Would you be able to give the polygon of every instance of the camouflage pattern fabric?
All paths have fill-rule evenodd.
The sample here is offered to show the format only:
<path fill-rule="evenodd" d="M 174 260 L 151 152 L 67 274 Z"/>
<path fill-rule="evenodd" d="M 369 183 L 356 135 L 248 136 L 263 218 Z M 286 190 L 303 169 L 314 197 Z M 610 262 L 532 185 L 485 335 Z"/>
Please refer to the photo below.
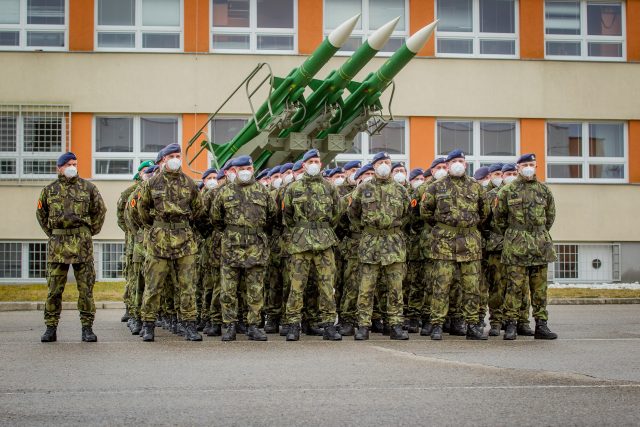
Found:
<path fill-rule="evenodd" d="M 238 314 L 238 298 L 237 296 L 239 284 L 243 278 L 246 286 L 243 293 L 247 310 L 246 321 L 248 325 L 259 325 L 261 318 L 261 312 L 263 305 L 263 284 L 265 273 L 265 266 L 261 265 L 256 265 L 247 268 L 243 267 L 234 267 L 223 262 L 220 272 L 221 280 L 221 287 L 220 302 L 222 310 L 222 321 L 226 324 L 243 320 Z"/>
<path fill-rule="evenodd" d="M 478 307 L 479 303 L 478 284 L 478 277 L 481 272 L 481 265 L 480 261 L 461 262 L 442 260 L 435 260 L 433 270 L 433 293 L 431 305 L 431 323 L 434 325 L 442 325 L 449 311 L 450 288 L 455 281 L 455 275 L 459 273 L 459 281 L 462 298 L 462 314 L 464 319 L 467 323 L 474 324 L 478 323 Z"/>
<path fill-rule="evenodd" d="M 173 295 L 179 309 L 180 319 L 184 321 L 196 321 L 196 313 L 195 291 L 192 274 L 195 267 L 196 261 L 195 255 L 184 256 L 176 259 L 162 258 L 150 255 L 145 268 L 145 275 L 146 283 L 141 310 L 141 317 L 143 321 L 155 321 L 158 312 L 160 308 L 160 299 L 163 289 L 166 285 L 167 281 L 172 281 L 170 276 L 171 271 L 175 271 L 177 290 Z M 165 312 L 169 312 L 170 308 L 166 307 Z"/>
<path fill-rule="evenodd" d="M 130 310 L 131 316 L 137 319 L 141 319 L 141 310 L 145 286 L 145 280 L 143 272 L 143 262 L 133 262 L 132 267 L 132 274 L 134 281 L 134 285 L 133 302 L 132 306 Z"/>
<path fill-rule="evenodd" d="M 372 316 L 374 301 L 374 292 L 378 283 L 383 282 L 387 284 L 386 316 L 390 325 L 397 325 L 403 323 L 402 304 L 403 299 L 402 294 L 402 283 L 405 273 L 406 267 L 404 263 L 400 262 L 386 265 L 378 264 L 360 263 L 360 286 L 358 295 L 357 308 L 358 326 L 364 326 L 371 327 Z"/>
<path fill-rule="evenodd" d="M 417 320 L 422 319 L 426 319 L 430 317 L 430 309 L 432 286 L 432 280 L 431 278 L 433 266 L 433 261 L 429 260 L 421 261 L 410 261 L 408 265 L 408 271 L 407 275 L 411 274 L 415 274 L 415 278 L 411 279 L 413 284 L 409 289 L 410 293 L 408 297 L 407 310 L 405 314 L 406 318 Z M 413 268 L 413 273 L 410 272 Z"/>
<path fill-rule="evenodd" d="M 491 325 L 496 325 L 501 324 L 504 319 L 502 309 L 505 293 L 505 284 L 503 266 L 500 260 L 501 256 L 500 252 L 493 252 L 486 255 L 482 262 L 483 273 L 485 282 L 488 284 L 488 289 L 489 295 L 488 299 L 489 315 L 489 321 Z"/>
<path fill-rule="evenodd" d="M 523 304 L 522 302 L 526 289 L 530 289 L 531 306 L 533 310 L 533 317 L 537 320 L 548 320 L 548 313 L 546 308 L 547 302 L 547 273 L 548 265 L 531 266 L 504 265 L 506 280 L 506 290 L 504 304 L 504 319 L 513 321 L 520 320 L 528 323 L 528 308 L 526 312 L 520 310 Z M 521 318 L 526 316 L 526 320 Z"/>
<path fill-rule="evenodd" d="M 44 314 L 44 318 L 46 326 L 52 326 L 57 327 L 59 320 L 62 307 L 62 296 L 66 284 L 69 264 L 65 263 L 48 263 L 47 279 L 48 293 L 45 305 Z M 95 272 L 93 262 L 85 262 L 83 263 L 74 263 L 73 268 L 79 294 L 78 303 L 78 308 L 82 326 L 92 326 L 95 315 L 95 307 L 93 295 L 93 288 L 95 281 Z"/>

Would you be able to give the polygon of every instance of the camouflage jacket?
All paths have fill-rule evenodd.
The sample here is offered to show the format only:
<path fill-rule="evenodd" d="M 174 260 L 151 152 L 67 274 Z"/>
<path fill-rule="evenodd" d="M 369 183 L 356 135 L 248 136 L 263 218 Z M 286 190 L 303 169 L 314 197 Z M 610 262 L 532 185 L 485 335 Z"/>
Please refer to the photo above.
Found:
<path fill-rule="evenodd" d="M 421 218 L 419 210 L 418 202 L 421 198 L 424 191 L 421 187 L 427 187 L 423 185 L 411 191 L 410 195 L 411 199 L 409 211 L 409 220 L 407 228 L 407 257 L 408 261 L 417 261 L 426 259 L 425 252 L 421 243 L 425 229 L 426 227 L 430 233 L 430 226 Z"/>
<path fill-rule="evenodd" d="M 482 230 L 484 248 L 485 252 L 492 253 L 501 252 L 503 247 L 503 235 L 501 230 L 497 226 L 492 211 L 490 210 L 487 218 Z M 489 184 L 489 188 L 485 190 L 484 194 L 485 204 L 490 207 L 493 207 L 498 192 L 500 188 Z"/>
<path fill-rule="evenodd" d="M 519 176 L 516 180 L 500 189 L 495 200 L 493 211 L 497 228 L 504 233 L 502 256 L 501 261 L 505 264 L 526 266 L 543 265 L 556 261 L 556 255 L 549 231 L 555 220 L 556 210 L 553 196 L 547 185 L 536 180 L 527 180 Z"/>
<path fill-rule="evenodd" d="M 143 262 L 146 256 L 146 244 L 145 235 L 148 234 L 148 229 L 143 222 L 137 209 L 137 205 L 141 196 L 141 192 L 144 182 L 140 182 L 129 196 L 124 209 L 124 219 L 128 229 L 129 233 L 132 237 L 133 243 L 133 262 Z"/>
<path fill-rule="evenodd" d="M 466 262 L 480 260 L 482 256 L 482 242 L 481 233 L 478 227 L 485 221 L 490 209 L 485 203 L 482 186 L 470 177 L 465 175 L 461 177 L 446 176 L 429 184 L 421 198 L 420 207 L 420 213 L 424 220 L 433 226 L 431 233 L 432 240 L 429 255 L 432 259 Z"/>
<path fill-rule="evenodd" d="M 348 214 L 349 200 L 352 200 L 353 193 L 349 193 L 340 199 L 341 213 L 339 222 L 342 229 L 346 230 L 346 232 L 340 243 L 340 249 L 343 258 L 356 259 L 358 258 L 359 246 L 362 233 L 362 226 L 359 220 L 355 219 L 351 221 Z"/>
<path fill-rule="evenodd" d="M 306 174 L 302 180 L 293 182 L 285 188 L 282 204 L 283 223 L 290 232 L 290 237 L 286 249 L 289 254 L 302 253 L 300 252 L 325 250 L 338 243 L 334 230 L 339 217 L 339 202 L 338 193 L 335 187 L 320 176 L 311 177 Z"/>
<path fill-rule="evenodd" d="M 245 185 L 237 181 L 222 188 L 215 195 L 209 214 L 215 229 L 223 231 L 221 242 L 221 262 L 233 267 L 249 268 L 258 265 L 266 265 L 269 258 L 269 243 L 268 236 L 276 214 L 276 205 L 268 190 L 261 184 L 253 179 Z"/>
<path fill-rule="evenodd" d="M 107 210 L 103 200 L 96 186 L 88 181 L 78 177 L 69 179 L 61 176 L 42 190 L 37 203 L 36 217 L 42 229 L 49 238 L 48 247 L 48 262 L 69 264 L 87 262 L 93 262 L 93 251 L 92 236 L 99 233 L 103 225 Z"/>
<path fill-rule="evenodd" d="M 218 230 L 214 230 L 209 213 L 215 197 L 220 188 L 215 189 L 205 190 L 202 196 L 205 215 L 201 218 L 200 228 L 204 239 L 202 244 L 200 254 L 201 252 L 200 264 L 202 268 L 207 270 L 221 266 L 220 265 L 220 257 L 221 253 L 220 244 L 222 233 Z"/>
<path fill-rule="evenodd" d="M 340 198 L 342 198 L 351 193 L 355 190 L 356 186 L 354 184 L 350 184 L 346 182 L 341 185 L 337 187 L 338 193 Z"/>
<path fill-rule="evenodd" d="M 134 238 L 129 231 L 124 216 L 125 210 L 129 197 L 134 190 L 139 186 L 137 182 L 127 188 L 121 193 L 119 198 L 117 202 L 117 209 L 116 213 L 117 217 L 117 221 L 119 228 L 123 230 L 125 234 L 125 251 L 127 255 L 133 254 Z"/>
<path fill-rule="evenodd" d="M 389 265 L 394 263 L 406 261 L 406 238 L 403 228 L 408 220 L 409 196 L 405 187 L 396 183 L 392 179 L 382 180 L 375 177 L 370 181 L 359 185 L 353 193 L 348 210 L 349 218 L 361 224 L 363 232 L 359 245 L 358 256 L 361 263 Z"/>
<path fill-rule="evenodd" d="M 141 195 L 137 205 L 138 211 L 143 223 L 150 227 L 148 238 L 147 253 L 152 256 L 163 258 L 175 259 L 196 254 L 198 249 L 194 231 L 192 228 L 203 213 L 201 197 L 194 181 L 181 171 L 174 172 L 164 169 L 162 172 L 149 179 L 141 188 Z"/>

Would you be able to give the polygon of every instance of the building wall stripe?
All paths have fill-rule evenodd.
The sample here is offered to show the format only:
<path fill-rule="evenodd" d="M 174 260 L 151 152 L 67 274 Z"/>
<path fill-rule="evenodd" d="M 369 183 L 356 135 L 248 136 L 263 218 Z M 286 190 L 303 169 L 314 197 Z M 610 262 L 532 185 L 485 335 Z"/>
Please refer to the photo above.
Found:
<path fill-rule="evenodd" d="M 410 33 L 413 34 L 423 27 L 435 20 L 435 0 L 409 0 L 409 23 Z M 435 35 L 433 35 L 424 47 L 418 52 L 417 56 L 426 56 L 431 57 L 435 56 Z"/>
<path fill-rule="evenodd" d="M 544 59 L 544 0 L 527 0 L 519 2 L 519 20 L 520 26 L 519 30 L 520 50 L 520 55 L 521 59 Z"/>
<path fill-rule="evenodd" d="M 545 119 L 520 119 L 520 150 L 521 154 L 530 153 L 535 153 L 537 158 L 537 176 L 539 180 L 544 181 L 546 176 L 545 138 Z"/>
<path fill-rule="evenodd" d="M 71 137 L 71 151 L 75 153 L 78 160 L 78 175 L 85 178 L 92 177 L 92 134 L 93 113 L 72 113 L 71 126 L 72 130 Z"/>
<path fill-rule="evenodd" d="M 210 0 L 186 0 L 184 3 L 184 51 L 190 53 L 204 53 L 209 52 L 210 46 L 209 28 L 210 22 L 209 18 L 210 12 Z"/>
<path fill-rule="evenodd" d="M 192 172 L 187 165 L 186 160 L 186 149 L 189 141 L 208 119 L 208 114 L 197 114 L 191 113 L 182 115 L 182 132 L 183 164 L 183 169 L 188 175 L 197 180 L 199 180 L 201 176 L 200 174 Z M 209 166 L 207 151 L 203 151 L 195 160 L 190 167 L 199 171 L 205 171 Z M 199 143 L 203 141 L 206 138 L 202 137 L 198 139 L 198 141 L 189 151 L 189 155 L 195 155 L 200 148 Z"/>
<path fill-rule="evenodd" d="M 69 51 L 94 51 L 94 22 L 95 18 L 94 11 L 95 4 L 94 0 L 69 0 Z"/>
<path fill-rule="evenodd" d="M 298 38 L 298 50 L 300 54 L 311 54 L 315 49 L 323 40 L 323 0 L 300 0 L 298 3 L 298 22 L 297 26 Z"/>
<path fill-rule="evenodd" d="M 627 36 L 627 60 L 630 62 L 636 62 L 640 61 L 640 0 L 627 0 L 626 8 L 627 14 L 626 20 Z"/>
<path fill-rule="evenodd" d="M 426 168 L 434 158 L 435 148 L 435 125 L 436 121 L 435 117 L 426 117 L 414 116 L 409 118 L 410 146 L 410 169 L 419 167 Z"/>
<path fill-rule="evenodd" d="M 629 177 L 629 182 L 638 184 L 640 181 L 640 120 L 631 120 L 628 124 L 628 155 Z"/>

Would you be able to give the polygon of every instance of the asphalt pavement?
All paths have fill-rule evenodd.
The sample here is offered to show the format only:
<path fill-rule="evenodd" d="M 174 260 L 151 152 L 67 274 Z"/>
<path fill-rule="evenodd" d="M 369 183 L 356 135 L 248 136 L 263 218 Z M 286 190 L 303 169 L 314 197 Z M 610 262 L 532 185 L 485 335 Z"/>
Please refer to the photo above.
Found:
<path fill-rule="evenodd" d="M 398 342 L 374 333 L 369 342 L 356 342 L 349 336 L 341 342 L 328 342 L 319 337 L 304 337 L 298 342 L 285 342 L 283 337 L 269 335 L 269 342 L 248 342 L 242 335 L 237 342 L 223 343 L 217 338 L 206 337 L 202 343 L 191 343 L 160 329 L 154 343 L 143 343 L 119 322 L 122 310 L 99 310 L 94 327 L 99 343 L 81 343 L 79 319 L 76 311 L 63 311 L 57 343 L 45 344 L 38 342 L 43 329 L 42 311 L 0 312 L 0 425 L 304 425 L 354 426 L 429 425 L 638 425 L 640 421 L 640 305 L 593 305 L 589 306 L 550 306 L 550 328 L 561 336 L 557 341 L 543 341 L 523 336 L 511 342 L 498 337 L 482 342 L 465 341 L 464 337 L 448 337 L 438 343 L 412 333 L 410 341 Z"/>

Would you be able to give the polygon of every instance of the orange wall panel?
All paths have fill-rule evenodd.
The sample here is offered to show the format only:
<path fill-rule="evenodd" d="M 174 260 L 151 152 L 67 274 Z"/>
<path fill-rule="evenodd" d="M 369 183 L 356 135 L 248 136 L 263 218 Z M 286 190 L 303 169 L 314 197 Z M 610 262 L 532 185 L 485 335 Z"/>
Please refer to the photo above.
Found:
<path fill-rule="evenodd" d="M 186 151 L 188 142 L 204 124 L 208 118 L 208 114 L 182 114 L 182 139 L 183 161 L 183 171 L 193 178 L 196 179 L 200 179 L 201 175 L 190 170 L 186 163 Z M 209 167 L 208 156 L 208 151 L 204 150 L 195 160 L 191 165 L 191 168 L 202 172 Z M 206 138 L 201 137 L 188 152 L 192 156 L 196 154 L 200 148 L 199 143 Z M 204 132 L 207 132 L 206 127 Z"/>
<path fill-rule="evenodd" d="M 410 34 L 413 34 L 423 27 L 435 20 L 435 1 L 431 0 L 410 0 L 409 11 L 409 20 Z M 418 56 L 435 56 L 435 33 L 418 54 Z"/>
<path fill-rule="evenodd" d="M 209 6 L 210 0 L 186 0 L 184 3 L 184 51 L 191 53 L 201 53 L 209 51 L 209 18 L 210 10 Z"/>
<path fill-rule="evenodd" d="M 537 160 L 537 176 L 540 181 L 544 181 L 546 176 L 545 138 L 545 119 L 521 119 L 520 124 L 520 150 L 521 154 L 530 153 L 536 154 Z"/>
<path fill-rule="evenodd" d="M 640 0 L 628 0 L 626 5 L 627 11 L 626 23 L 627 31 L 627 57 L 628 61 L 640 61 Z"/>
<path fill-rule="evenodd" d="M 629 183 L 640 183 L 640 120 L 633 120 L 629 122 L 628 128 L 629 130 L 628 149 L 629 155 L 628 159 L 629 165 Z"/>
<path fill-rule="evenodd" d="M 75 154 L 78 159 L 78 175 L 85 179 L 92 178 L 92 130 L 93 114 L 89 113 L 72 113 L 71 122 L 71 145 L 70 150 Z"/>
<path fill-rule="evenodd" d="M 301 54 L 311 54 L 315 49 L 323 40 L 323 0 L 300 0 L 298 3 L 298 52 Z"/>
<path fill-rule="evenodd" d="M 436 121 L 434 117 L 418 117 L 414 116 L 409 118 L 410 134 L 410 169 L 419 167 L 423 168 L 427 168 L 434 158 L 435 148 L 435 123 Z"/>
<path fill-rule="evenodd" d="M 92 0 L 69 0 L 69 51 L 92 51 L 94 48 L 94 7 L 95 2 Z"/>
<path fill-rule="evenodd" d="M 521 59 L 544 59 L 544 0 L 527 0 L 519 2 L 520 42 L 520 55 Z"/>

